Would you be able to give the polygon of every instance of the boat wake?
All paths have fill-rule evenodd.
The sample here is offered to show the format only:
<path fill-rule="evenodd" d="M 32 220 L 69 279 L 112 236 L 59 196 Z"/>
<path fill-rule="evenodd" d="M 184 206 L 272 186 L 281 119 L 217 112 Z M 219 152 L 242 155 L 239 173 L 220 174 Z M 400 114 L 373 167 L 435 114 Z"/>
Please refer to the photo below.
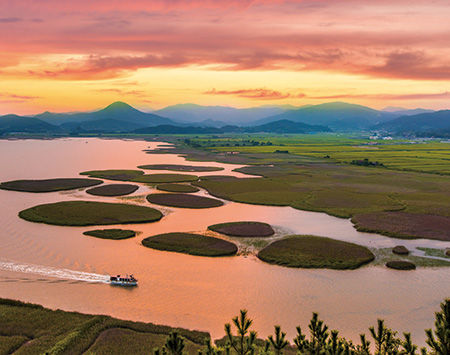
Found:
<path fill-rule="evenodd" d="M 85 272 L 66 269 L 60 269 L 52 267 L 17 262 L 4 259 L 0 259 L 0 270 L 4 270 L 17 272 L 30 274 L 39 275 L 67 280 L 81 281 L 85 282 L 102 283 L 108 283 L 110 276 L 98 274 Z"/>

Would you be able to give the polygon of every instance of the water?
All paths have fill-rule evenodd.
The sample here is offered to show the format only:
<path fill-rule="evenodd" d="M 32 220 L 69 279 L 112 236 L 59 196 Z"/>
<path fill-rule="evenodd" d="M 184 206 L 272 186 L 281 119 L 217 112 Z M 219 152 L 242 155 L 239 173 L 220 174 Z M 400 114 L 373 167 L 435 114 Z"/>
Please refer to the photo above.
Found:
<path fill-rule="evenodd" d="M 228 202 L 222 207 L 204 210 L 195 210 L 157 207 L 166 215 L 161 221 L 151 224 L 122 226 L 140 232 L 136 238 L 119 241 L 106 240 L 83 236 L 83 232 L 96 227 L 61 227 L 27 222 L 16 217 L 19 211 L 38 204 L 69 200 L 117 201 L 115 198 L 100 198 L 86 194 L 83 190 L 38 194 L 34 194 L 0 190 L 0 296 L 41 304 L 47 307 L 96 314 L 105 314 L 124 319 L 157 323 L 209 331 L 215 339 L 224 336 L 223 324 L 238 314 L 240 309 L 247 308 L 255 328 L 262 338 L 273 332 L 273 324 L 280 324 L 290 340 L 295 336 L 295 328 L 298 324 L 305 330 L 314 310 L 333 329 L 338 329 L 340 334 L 358 342 L 360 332 L 368 333 L 367 327 L 376 325 L 376 318 L 383 318 L 388 326 L 400 332 L 411 332 L 416 343 L 424 344 L 425 335 L 423 329 L 433 327 L 434 315 L 444 298 L 450 296 L 448 269 L 440 268 L 402 272 L 376 266 L 369 266 L 352 271 L 290 269 L 266 264 L 253 257 L 204 258 L 144 248 L 139 242 L 147 236 L 168 232 L 202 232 L 209 225 L 228 221 L 251 220 L 269 222 L 284 234 L 297 233 L 321 235 L 374 247 L 390 247 L 401 244 L 411 248 L 418 246 L 442 248 L 450 247 L 450 243 L 424 240 L 402 241 L 377 235 L 357 232 L 349 221 L 317 213 L 301 211 L 286 207 L 257 206 Z M 0 141 L 0 181 L 62 177 L 77 177 L 81 171 L 107 169 L 133 169 L 142 164 L 182 164 L 224 166 L 226 171 L 203 173 L 197 175 L 231 174 L 243 176 L 230 170 L 238 166 L 217 163 L 189 162 L 178 156 L 144 154 L 142 150 L 157 147 L 153 142 L 88 139 Z M 139 280 L 139 288 L 112 287 L 104 283 L 110 274 L 133 273 Z M 134 195 L 141 198 L 121 201 L 149 205 L 142 198 L 153 189 L 142 185 Z"/>

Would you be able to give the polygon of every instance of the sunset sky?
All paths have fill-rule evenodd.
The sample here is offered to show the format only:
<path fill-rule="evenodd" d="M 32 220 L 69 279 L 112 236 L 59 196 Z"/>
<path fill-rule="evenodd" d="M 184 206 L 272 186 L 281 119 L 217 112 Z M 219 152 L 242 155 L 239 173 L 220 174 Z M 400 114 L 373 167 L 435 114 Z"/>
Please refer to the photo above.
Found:
<path fill-rule="evenodd" d="M 335 101 L 342 101 L 366 105 L 378 109 L 388 106 L 415 107 L 438 109 L 450 108 L 450 0 L 309 0 L 225 0 L 0 0 L 0 113 L 36 114 L 47 110 L 57 112 L 98 109 L 120 99 L 140 109 L 159 108 L 178 103 L 243 107 L 291 104 L 297 106 Z"/>

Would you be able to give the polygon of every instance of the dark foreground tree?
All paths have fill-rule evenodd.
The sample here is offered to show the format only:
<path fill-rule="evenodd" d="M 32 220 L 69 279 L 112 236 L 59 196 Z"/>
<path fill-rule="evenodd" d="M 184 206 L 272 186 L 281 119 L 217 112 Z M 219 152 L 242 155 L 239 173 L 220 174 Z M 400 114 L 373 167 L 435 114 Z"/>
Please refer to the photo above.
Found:
<path fill-rule="evenodd" d="M 427 337 L 426 343 L 432 348 L 431 354 L 442 355 L 450 355 L 450 299 L 446 299 L 441 305 L 441 311 L 435 313 L 435 327 L 434 332 L 430 329 L 425 330 Z"/>
<path fill-rule="evenodd" d="M 240 316 L 236 316 L 232 320 L 237 329 L 237 336 L 233 336 L 231 332 L 231 326 L 229 323 L 225 324 L 225 330 L 228 340 L 227 345 L 234 350 L 236 354 L 241 355 L 246 355 L 248 354 L 253 355 L 255 350 L 255 342 L 257 334 L 255 331 L 248 331 L 253 321 L 247 317 L 247 310 L 240 310 Z"/>
<path fill-rule="evenodd" d="M 276 355 L 278 355 L 282 354 L 282 350 L 290 343 L 286 340 L 285 339 L 286 333 L 282 332 L 281 333 L 281 328 L 279 325 L 275 325 L 275 338 L 271 335 L 269 335 L 268 339 L 273 347 L 274 347 Z"/>
<path fill-rule="evenodd" d="M 159 348 L 154 350 L 154 355 L 164 355 L 168 354 L 173 355 L 183 355 L 183 351 L 185 347 L 184 338 L 180 336 L 179 335 L 177 331 L 172 331 L 167 338 L 164 346 L 160 352 Z"/>

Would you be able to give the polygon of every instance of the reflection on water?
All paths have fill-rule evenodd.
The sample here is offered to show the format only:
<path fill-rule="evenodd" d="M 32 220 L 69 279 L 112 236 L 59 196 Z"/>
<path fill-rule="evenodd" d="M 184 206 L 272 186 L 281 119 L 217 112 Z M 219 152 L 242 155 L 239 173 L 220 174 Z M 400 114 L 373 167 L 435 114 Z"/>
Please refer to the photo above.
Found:
<path fill-rule="evenodd" d="M 298 233 L 322 235 L 374 247 L 390 247 L 399 244 L 409 246 L 446 247 L 449 243 L 423 240 L 401 241 L 356 231 L 348 220 L 331 217 L 324 214 L 301 211 L 286 207 L 255 206 L 228 202 L 222 207 L 204 210 L 196 210 L 156 207 L 164 212 L 164 218 L 157 223 L 123 226 L 140 232 L 136 238 L 118 241 L 105 240 L 84 236 L 83 232 L 94 227 L 61 227 L 27 222 L 16 217 L 19 211 L 37 204 L 78 199 L 113 201 L 117 199 L 89 196 L 83 190 L 40 194 L 31 194 L 0 190 L 0 296 L 41 304 L 48 307 L 98 314 L 108 314 L 120 318 L 165 324 L 209 331 L 216 338 L 224 336 L 223 325 L 245 307 L 254 321 L 254 328 L 263 337 L 273 332 L 273 324 L 280 324 L 291 340 L 295 335 L 295 326 L 300 325 L 305 328 L 313 311 L 317 311 L 331 329 L 338 329 L 342 335 L 358 341 L 360 334 L 376 323 L 376 318 L 384 318 L 388 326 L 396 330 L 412 332 L 414 341 L 424 344 L 425 335 L 422 329 L 432 327 L 441 300 L 450 295 L 447 269 L 420 269 L 410 272 L 402 272 L 380 267 L 366 267 L 353 271 L 291 269 L 265 264 L 254 257 L 205 258 L 148 249 L 141 246 L 140 241 L 149 235 L 180 231 L 189 232 L 204 231 L 208 225 L 229 221 L 252 220 L 271 223 L 287 233 Z M 141 151 L 158 143 L 91 139 L 70 139 L 46 141 L 0 141 L 0 181 L 29 178 L 76 177 L 80 171 L 106 169 L 133 169 L 142 164 L 183 164 L 206 165 L 205 162 L 188 162 L 174 155 L 149 155 Z M 140 285 L 134 289 L 106 286 L 107 274 L 135 273 Z M 235 165 L 209 164 L 227 168 L 219 174 L 230 174 Z M 143 186 L 134 195 L 143 195 L 154 190 Z M 140 198 L 121 201 L 148 204 Z"/>

